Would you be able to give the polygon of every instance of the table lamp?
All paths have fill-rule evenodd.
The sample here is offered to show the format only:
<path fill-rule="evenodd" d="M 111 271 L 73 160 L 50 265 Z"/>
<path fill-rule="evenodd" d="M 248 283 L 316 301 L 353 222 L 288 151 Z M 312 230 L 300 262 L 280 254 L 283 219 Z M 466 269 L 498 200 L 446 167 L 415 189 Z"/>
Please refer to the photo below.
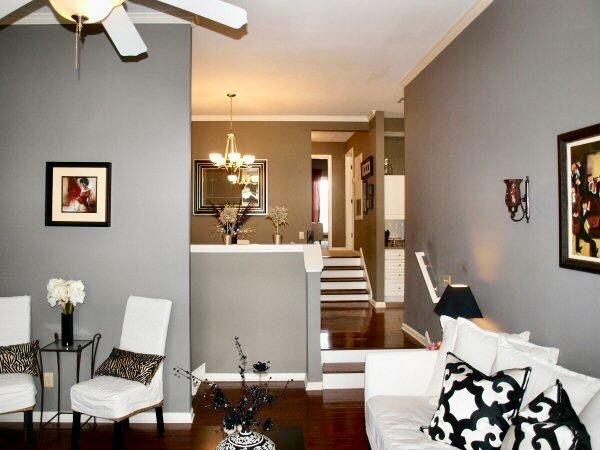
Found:
<path fill-rule="evenodd" d="M 473 318 L 484 318 L 480 310 L 469 286 L 460 284 L 450 284 L 445 289 L 439 301 L 435 307 L 434 312 L 439 315 L 443 315 L 451 317 L 455 319 L 459 317 L 470 319 Z"/>

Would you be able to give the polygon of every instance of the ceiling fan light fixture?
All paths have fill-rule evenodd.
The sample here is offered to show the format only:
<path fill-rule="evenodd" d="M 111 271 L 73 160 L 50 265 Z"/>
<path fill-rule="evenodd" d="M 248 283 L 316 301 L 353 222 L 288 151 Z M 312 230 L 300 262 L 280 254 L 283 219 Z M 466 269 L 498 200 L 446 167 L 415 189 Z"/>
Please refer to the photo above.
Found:
<path fill-rule="evenodd" d="M 56 12 L 70 22 L 77 22 L 77 17 L 85 17 L 85 23 L 97 23 L 102 21 L 111 14 L 114 8 L 123 4 L 125 0 L 48 0 Z"/>

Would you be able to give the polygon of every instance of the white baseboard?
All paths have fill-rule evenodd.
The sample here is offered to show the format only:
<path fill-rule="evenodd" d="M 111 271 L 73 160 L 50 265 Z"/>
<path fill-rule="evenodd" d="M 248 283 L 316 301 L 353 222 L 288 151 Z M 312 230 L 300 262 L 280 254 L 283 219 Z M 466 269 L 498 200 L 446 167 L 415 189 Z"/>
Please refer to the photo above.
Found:
<path fill-rule="evenodd" d="M 165 423 L 182 424 L 192 424 L 194 417 L 194 413 L 192 408 L 189 412 L 163 412 L 163 418 Z M 130 422 L 133 423 L 156 423 L 156 417 L 154 411 L 147 411 L 131 417 Z M 0 415 L 0 422 L 6 422 L 21 423 L 24 419 L 23 412 L 19 413 L 12 413 Z M 66 414 L 60 416 L 61 423 L 72 423 L 72 415 Z M 43 415 L 43 421 L 46 421 L 56 414 L 56 411 L 45 411 Z M 34 423 L 35 423 L 40 421 L 40 411 L 34 411 L 33 415 Z M 96 422 L 103 423 L 111 422 L 110 420 L 98 418 Z M 87 416 L 82 414 L 82 422 L 87 420 Z"/>
<path fill-rule="evenodd" d="M 380 302 L 372 299 L 368 301 L 370 302 L 370 303 L 373 307 L 378 308 L 385 309 L 386 307 L 386 302 Z"/>
<path fill-rule="evenodd" d="M 402 330 L 417 341 L 424 346 L 428 345 L 427 344 L 427 340 L 425 336 L 404 322 L 401 327 Z"/>
<path fill-rule="evenodd" d="M 308 391 L 322 391 L 323 389 L 323 382 L 306 382 L 306 386 L 305 390 Z"/>
<path fill-rule="evenodd" d="M 337 373 L 333 374 L 323 374 L 323 390 L 336 389 L 360 389 L 364 388 L 364 373 Z"/>

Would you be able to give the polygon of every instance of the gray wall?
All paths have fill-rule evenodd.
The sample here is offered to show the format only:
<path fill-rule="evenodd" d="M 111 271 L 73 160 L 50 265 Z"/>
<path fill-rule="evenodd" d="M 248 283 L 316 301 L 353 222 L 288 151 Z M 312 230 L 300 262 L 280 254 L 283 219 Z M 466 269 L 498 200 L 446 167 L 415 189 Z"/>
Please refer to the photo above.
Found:
<path fill-rule="evenodd" d="M 189 367 L 189 227 L 190 93 L 190 27 L 182 25 L 143 25 L 138 27 L 149 49 L 149 57 L 139 62 L 122 63 L 104 33 L 87 36 L 83 50 L 81 80 L 75 80 L 73 68 L 73 33 L 61 26 L 22 26 L 5 28 L 0 33 L 0 103 L 3 107 L 0 123 L 0 288 L 0 296 L 27 294 L 32 296 L 32 335 L 45 344 L 59 327 L 61 313 L 46 303 L 46 285 L 50 277 L 80 278 L 86 283 L 87 300 L 75 313 L 77 335 L 90 335 L 97 331 L 103 334 L 98 357 L 101 362 L 114 346 L 118 346 L 126 300 L 130 294 L 171 299 L 173 303 L 165 368 L 166 411 L 190 411 L 189 385 L 171 375 L 172 366 Z M 112 161 L 112 227 L 105 228 L 44 227 L 45 162 L 60 161 Z M 69 407 L 68 394 L 74 363 L 74 355 L 64 355 L 63 407 Z M 55 388 L 47 390 L 47 410 L 56 409 Z M 45 356 L 46 371 L 55 370 L 52 358 Z M 88 377 L 87 358 L 82 365 L 83 376 Z"/>
<path fill-rule="evenodd" d="M 205 362 L 208 373 L 237 373 L 238 356 L 234 346 L 234 336 L 239 337 L 250 362 L 271 360 L 272 372 L 285 373 L 307 373 L 307 292 L 308 286 L 302 253 L 191 253 L 191 304 L 192 368 L 196 369 Z"/>
<path fill-rule="evenodd" d="M 407 276 L 405 314 L 407 323 L 422 332 L 440 329 L 413 253 L 422 249 L 428 254 L 439 278 L 444 273 L 452 274 L 455 281 L 470 283 L 483 312 L 496 324 L 507 330 L 531 329 L 533 342 L 554 345 L 561 348 L 560 362 L 575 370 L 600 376 L 600 351 L 594 343 L 600 315 L 600 276 L 559 268 L 558 237 L 557 155 L 556 136 L 560 133 L 600 122 L 600 3 L 596 0 L 497 0 L 406 88 L 407 238 Z M 504 204 L 504 178 L 526 177 L 531 177 L 532 219 L 530 224 L 511 222 Z"/>

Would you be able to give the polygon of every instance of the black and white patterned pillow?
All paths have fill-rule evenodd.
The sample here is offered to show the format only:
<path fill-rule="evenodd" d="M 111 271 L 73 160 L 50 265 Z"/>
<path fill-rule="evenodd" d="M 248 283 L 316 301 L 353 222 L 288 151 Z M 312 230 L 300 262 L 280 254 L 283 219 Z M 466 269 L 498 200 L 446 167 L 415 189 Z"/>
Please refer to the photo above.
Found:
<path fill-rule="evenodd" d="M 428 434 L 433 439 L 466 450 L 484 450 L 499 449 L 513 418 L 519 410 L 530 373 L 530 368 L 507 370 L 488 376 L 480 372 L 451 353 L 448 353 L 442 391 L 437 409 L 428 428 Z"/>
<path fill-rule="evenodd" d="M 109 356 L 98 368 L 95 373 L 97 375 L 111 376 L 139 382 L 143 384 L 148 385 L 152 379 L 165 357 L 160 355 L 145 354 L 113 348 Z"/>
<path fill-rule="evenodd" d="M 512 450 L 522 450 L 536 448 L 542 448 L 552 450 L 591 450 L 590 438 L 584 426 L 573 409 L 568 396 L 561 383 L 558 379 L 556 384 L 540 394 L 525 407 L 513 421 L 515 428 L 515 440 Z"/>
<path fill-rule="evenodd" d="M 38 363 L 39 341 L 34 341 L 27 343 L 4 346 L 0 346 L 0 374 L 19 373 L 26 374 L 30 374 L 38 377 L 39 373 Z"/>

